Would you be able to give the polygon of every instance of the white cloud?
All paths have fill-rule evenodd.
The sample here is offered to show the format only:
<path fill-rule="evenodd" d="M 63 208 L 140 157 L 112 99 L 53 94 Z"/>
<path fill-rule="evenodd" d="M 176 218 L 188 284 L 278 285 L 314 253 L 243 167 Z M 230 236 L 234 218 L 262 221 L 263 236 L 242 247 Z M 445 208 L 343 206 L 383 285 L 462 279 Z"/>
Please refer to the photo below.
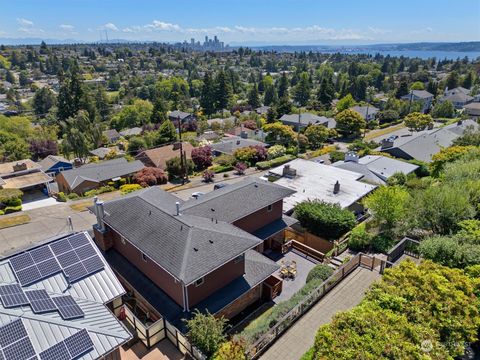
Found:
<path fill-rule="evenodd" d="M 20 27 L 19 29 L 18 27 L 18 32 L 19 32 L 30 35 L 41 34 L 45 33 L 45 31 L 43 29 L 31 27 Z"/>
<path fill-rule="evenodd" d="M 414 34 L 429 34 L 433 32 L 433 29 L 430 27 L 425 27 L 425 28 L 413 30 L 409 33 Z"/>
<path fill-rule="evenodd" d="M 382 35 L 387 34 L 392 32 L 391 30 L 379 28 L 374 27 L 370 26 L 369 25 L 368 30 L 374 34 L 378 35 Z"/>
<path fill-rule="evenodd" d="M 24 27 L 32 27 L 34 25 L 33 21 L 27 19 L 21 18 L 17 18 L 16 20 L 18 24 Z"/>
<path fill-rule="evenodd" d="M 103 25 L 98 29 L 100 30 L 104 30 L 119 31 L 118 27 L 115 24 L 111 23 L 107 23 Z"/>
<path fill-rule="evenodd" d="M 65 24 L 61 24 L 60 26 L 59 24 L 59 28 L 66 31 L 72 31 L 74 30 L 74 26 L 72 25 Z"/>

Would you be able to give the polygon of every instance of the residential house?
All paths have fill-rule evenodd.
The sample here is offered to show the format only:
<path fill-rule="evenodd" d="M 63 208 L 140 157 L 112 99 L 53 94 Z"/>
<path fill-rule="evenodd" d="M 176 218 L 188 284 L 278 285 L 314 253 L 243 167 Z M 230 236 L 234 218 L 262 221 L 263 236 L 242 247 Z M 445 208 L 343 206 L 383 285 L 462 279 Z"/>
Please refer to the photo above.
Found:
<path fill-rule="evenodd" d="M 328 128 L 336 128 L 336 122 L 333 118 L 329 118 L 309 113 L 302 113 L 300 114 L 284 114 L 279 120 L 285 125 L 292 126 L 297 132 L 299 128 L 304 128 L 310 125 L 322 125 Z"/>
<path fill-rule="evenodd" d="M 178 122 L 178 120 L 180 120 L 182 124 L 190 122 L 195 120 L 195 118 L 193 114 L 185 112 L 178 110 L 173 110 L 175 111 L 171 111 L 168 115 L 168 118 L 173 122 Z"/>
<path fill-rule="evenodd" d="M 40 245 L 21 250 L 0 260 L 0 333 L 2 337 L 2 359 L 12 360 L 32 358 L 39 359 L 75 359 L 79 360 L 96 359 L 114 360 L 120 358 L 119 348 L 132 339 L 132 335 L 117 318 L 120 314 L 121 298 L 126 292 L 86 231 L 56 238 Z M 74 274 L 73 268 L 83 268 L 83 275 L 79 277 L 67 276 Z"/>
<path fill-rule="evenodd" d="M 185 324 L 182 319 L 189 318 L 195 309 L 231 319 L 254 303 L 270 299 L 272 295 L 265 283 L 280 267 L 260 253 L 272 245 L 273 238 L 283 235 L 283 230 L 297 221 L 282 215 L 282 199 L 291 194 L 292 190 L 257 179 L 248 179 L 187 201 L 183 201 L 157 187 L 148 188 L 118 199 L 104 203 L 97 201 L 92 209 L 97 217 L 97 223 L 94 227 L 95 240 L 122 281 L 143 301 L 136 302 L 147 311 L 157 314 L 185 332 Z"/>
<path fill-rule="evenodd" d="M 21 190 L 25 193 L 31 193 L 41 191 L 47 195 L 50 193 L 49 183 L 54 180 L 42 170 L 42 166 L 38 163 L 36 163 L 29 159 L 25 159 L 23 160 L 5 163 L 0 163 L 0 188 L 6 189 L 8 188 Z"/>
<path fill-rule="evenodd" d="M 477 130 L 479 126 L 476 121 L 470 119 L 468 120 L 461 120 L 456 123 L 448 125 L 443 127 L 430 130 L 426 130 L 408 135 L 402 136 L 396 139 L 384 139 L 376 150 L 388 153 L 395 157 L 409 160 L 414 159 L 429 163 L 433 155 L 441 151 L 442 148 L 451 146 L 453 140 L 463 135 L 464 131 L 470 126 Z"/>
<path fill-rule="evenodd" d="M 145 150 L 136 155 L 134 159 L 140 160 L 145 166 L 152 167 L 157 167 L 165 170 L 167 160 L 177 157 L 180 157 L 180 143 L 175 143 L 152 149 Z M 186 159 L 191 159 L 191 153 L 194 148 L 189 142 L 182 142 L 182 148 L 185 153 Z"/>
<path fill-rule="evenodd" d="M 232 125 L 230 126 L 235 126 L 235 124 L 237 120 L 235 116 L 229 116 L 231 117 L 223 118 L 212 118 L 207 120 L 207 125 L 208 123 L 209 128 L 219 129 L 224 127 L 226 123 Z"/>
<path fill-rule="evenodd" d="M 108 155 L 115 154 L 115 156 L 121 156 L 125 154 L 124 150 L 120 150 L 118 146 L 111 146 L 109 147 L 101 147 L 89 151 L 90 155 L 98 157 L 100 160 L 104 160 Z"/>
<path fill-rule="evenodd" d="M 57 175 L 60 171 L 69 170 L 73 168 L 73 163 L 68 160 L 60 156 L 56 155 L 50 155 L 45 158 L 38 163 L 41 167 L 42 171 L 51 176 Z"/>
<path fill-rule="evenodd" d="M 479 118 L 480 116 L 480 102 L 473 102 L 464 106 L 464 110 L 465 114 L 469 115 L 474 118 Z"/>
<path fill-rule="evenodd" d="M 373 106 L 361 106 L 357 105 L 352 107 L 349 109 L 360 114 L 364 120 L 368 122 L 374 120 L 375 120 L 376 115 L 380 110 L 377 108 Z"/>
<path fill-rule="evenodd" d="M 345 156 L 345 160 L 333 163 L 332 166 L 346 170 L 347 170 L 365 175 L 361 179 L 362 181 L 374 184 L 385 185 L 388 179 L 397 173 L 401 173 L 407 175 L 414 172 L 419 166 L 385 156 L 373 155 L 368 155 L 361 158 L 354 152 L 348 152 Z"/>
<path fill-rule="evenodd" d="M 144 168 L 143 163 L 137 160 L 129 162 L 124 158 L 119 158 L 96 163 L 90 163 L 80 167 L 60 172 L 56 177 L 56 181 L 60 192 L 82 194 L 89 190 L 95 189 L 105 185 L 110 181 L 115 181 L 124 178 L 129 179 L 137 172 Z"/>
<path fill-rule="evenodd" d="M 272 107 L 268 106 L 264 106 L 266 105 L 262 106 L 261 106 L 255 109 L 255 112 L 260 115 L 266 115 L 270 109 Z"/>
<path fill-rule="evenodd" d="M 343 208 L 348 209 L 356 213 L 362 213 L 364 210 L 361 200 L 372 191 L 376 188 L 376 185 L 369 184 L 360 180 L 365 176 L 360 173 L 347 170 L 302 159 L 295 159 L 283 165 L 269 170 L 268 175 L 272 178 L 276 179 L 274 183 L 288 188 L 295 191 L 289 196 L 284 198 L 283 203 L 283 209 L 286 214 L 293 213 L 295 205 L 307 200 L 318 200 L 338 205 Z"/>
<path fill-rule="evenodd" d="M 106 138 L 107 140 L 107 144 L 111 144 L 117 142 L 120 138 L 121 136 L 116 129 L 110 129 L 102 132 L 102 137 Z"/>
<path fill-rule="evenodd" d="M 232 155 L 238 149 L 246 147 L 259 145 L 262 146 L 266 146 L 266 144 L 260 141 L 255 140 L 251 139 L 246 139 L 239 137 L 231 137 L 229 138 L 224 138 L 219 142 L 211 144 L 210 146 L 214 155 L 217 156 L 223 154 L 227 154 Z"/>
<path fill-rule="evenodd" d="M 438 101 L 440 104 L 446 101 L 450 101 L 456 109 L 460 109 L 473 101 L 473 96 L 469 95 L 470 91 L 462 87 L 459 87 L 454 89 L 445 91 L 445 95 L 438 99 Z"/>
<path fill-rule="evenodd" d="M 143 130 L 141 127 L 133 127 L 135 128 L 126 129 L 120 132 L 119 134 L 124 137 L 128 138 L 128 137 L 141 135 Z"/>
<path fill-rule="evenodd" d="M 415 102 L 418 101 L 422 103 L 422 112 L 427 112 L 430 108 L 433 101 L 434 95 L 425 90 L 411 90 L 408 94 L 401 97 L 402 100 L 406 100 L 411 102 Z"/>

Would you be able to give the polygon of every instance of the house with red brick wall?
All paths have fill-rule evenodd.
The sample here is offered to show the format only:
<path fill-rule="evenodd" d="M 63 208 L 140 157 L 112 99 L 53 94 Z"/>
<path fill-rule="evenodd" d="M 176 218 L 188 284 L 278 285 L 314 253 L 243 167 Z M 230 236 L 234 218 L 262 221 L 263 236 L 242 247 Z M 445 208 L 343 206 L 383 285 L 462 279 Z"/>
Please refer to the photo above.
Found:
<path fill-rule="evenodd" d="M 283 198 L 292 194 L 292 190 L 257 179 L 249 179 L 212 192 L 197 199 L 183 201 L 157 187 L 145 189 L 105 203 L 97 201 L 92 209 L 97 217 L 97 223 L 94 227 L 95 240 L 112 267 L 126 287 L 141 295 L 144 311 L 163 317 L 180 329 L 184 328 L 184 320 L 196 309 L 231 318 L 253 304 L 271 296 L 264 284 L 280 267 L 262 254 L 267 238 L 274 236 L 296 221 L 282 215 Z"/>

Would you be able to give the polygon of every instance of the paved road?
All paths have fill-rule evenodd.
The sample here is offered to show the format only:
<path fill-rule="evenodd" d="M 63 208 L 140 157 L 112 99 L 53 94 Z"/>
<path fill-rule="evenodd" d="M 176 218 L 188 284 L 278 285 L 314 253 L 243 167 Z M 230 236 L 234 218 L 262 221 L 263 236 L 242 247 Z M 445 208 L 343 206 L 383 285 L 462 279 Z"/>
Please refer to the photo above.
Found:
<path fill-rule="evenodd" d="M 357 268 L 345 279 L 330 292 L 302 317 L 269 348 L 266 353 L 261 356 L 259 360 L 277 360 L 281 359 L 290 360 L 297 360 L 301 358 L 303 354 L 313 346 L 317 329 L 322 325 L 330 322 L 333 317 L 336 313 L 350 309 L 357 305 L 362 299 L 366 291 L 373 282 L 381 277 L 378 271 L 373 271 L 363 268 Z"/>

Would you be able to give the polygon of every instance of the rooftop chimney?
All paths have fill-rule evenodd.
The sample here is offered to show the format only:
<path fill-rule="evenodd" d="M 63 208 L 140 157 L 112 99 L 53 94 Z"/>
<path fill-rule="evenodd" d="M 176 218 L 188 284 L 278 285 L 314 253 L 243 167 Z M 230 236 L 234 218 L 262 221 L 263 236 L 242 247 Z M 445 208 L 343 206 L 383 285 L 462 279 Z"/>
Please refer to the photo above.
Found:
<path fill-rule="evenodd" d="M 354 151 L 350 151 L 346 153 L 344 162 L 353 162 L 358 163 L 359 161 L 359 155 Z"/>
<path fill-rule="evenodd" d="M 459 121 L 458 119 L 457 126 L 458 126 L 462 125 L 463 121 L 460 119 Z"/>
<path fill-rule="evenodd" d="M 289 164 L 285 164 L 283 168 L 282 175 L 285 177 L 290 178 L 294 178 L 296 175 L 296 169 L 291 168 Z"/>
<path fill-rule="evenodd" d="M 381 150 L 393 147 L 394 145 L 394 140 L 384 139 L 383 141 L 382 139 L 381 146 Z"/>
<path fill-rule="evenodd" d="M 180 214 L 180 204 L 177 200 L 176 205 L 176 215 L 179 216 Z"/>
<path fill-rule="evenodd" d="M 103 232 L 105 231 L 105 225 L 103 220 L 104 216 L 104 202 L 101 200 L 95 199 L 95 212 L 97 219 L 97 226 L 100 231 Z"/>
<path fill-rule="evenodd" d="M 333 192 L 334 194 L 338 194 L 340 191 L 340 184 L 338 180 L 337 180 L 335 184 L 334 183 L 334 188 Z"/>
<path fill-rule="evenodd" d="M 237 140 L 236 141 L 236 145 L 240 145 L 241 141 L 239 139 Z"/>
<path fill-rule="evenodd" d="M 13 166 L 13 170 L 14 172 L 27 170 L 27 164 L 25 163 L 21 163 L 19 162 L 14 165 Z"/>

